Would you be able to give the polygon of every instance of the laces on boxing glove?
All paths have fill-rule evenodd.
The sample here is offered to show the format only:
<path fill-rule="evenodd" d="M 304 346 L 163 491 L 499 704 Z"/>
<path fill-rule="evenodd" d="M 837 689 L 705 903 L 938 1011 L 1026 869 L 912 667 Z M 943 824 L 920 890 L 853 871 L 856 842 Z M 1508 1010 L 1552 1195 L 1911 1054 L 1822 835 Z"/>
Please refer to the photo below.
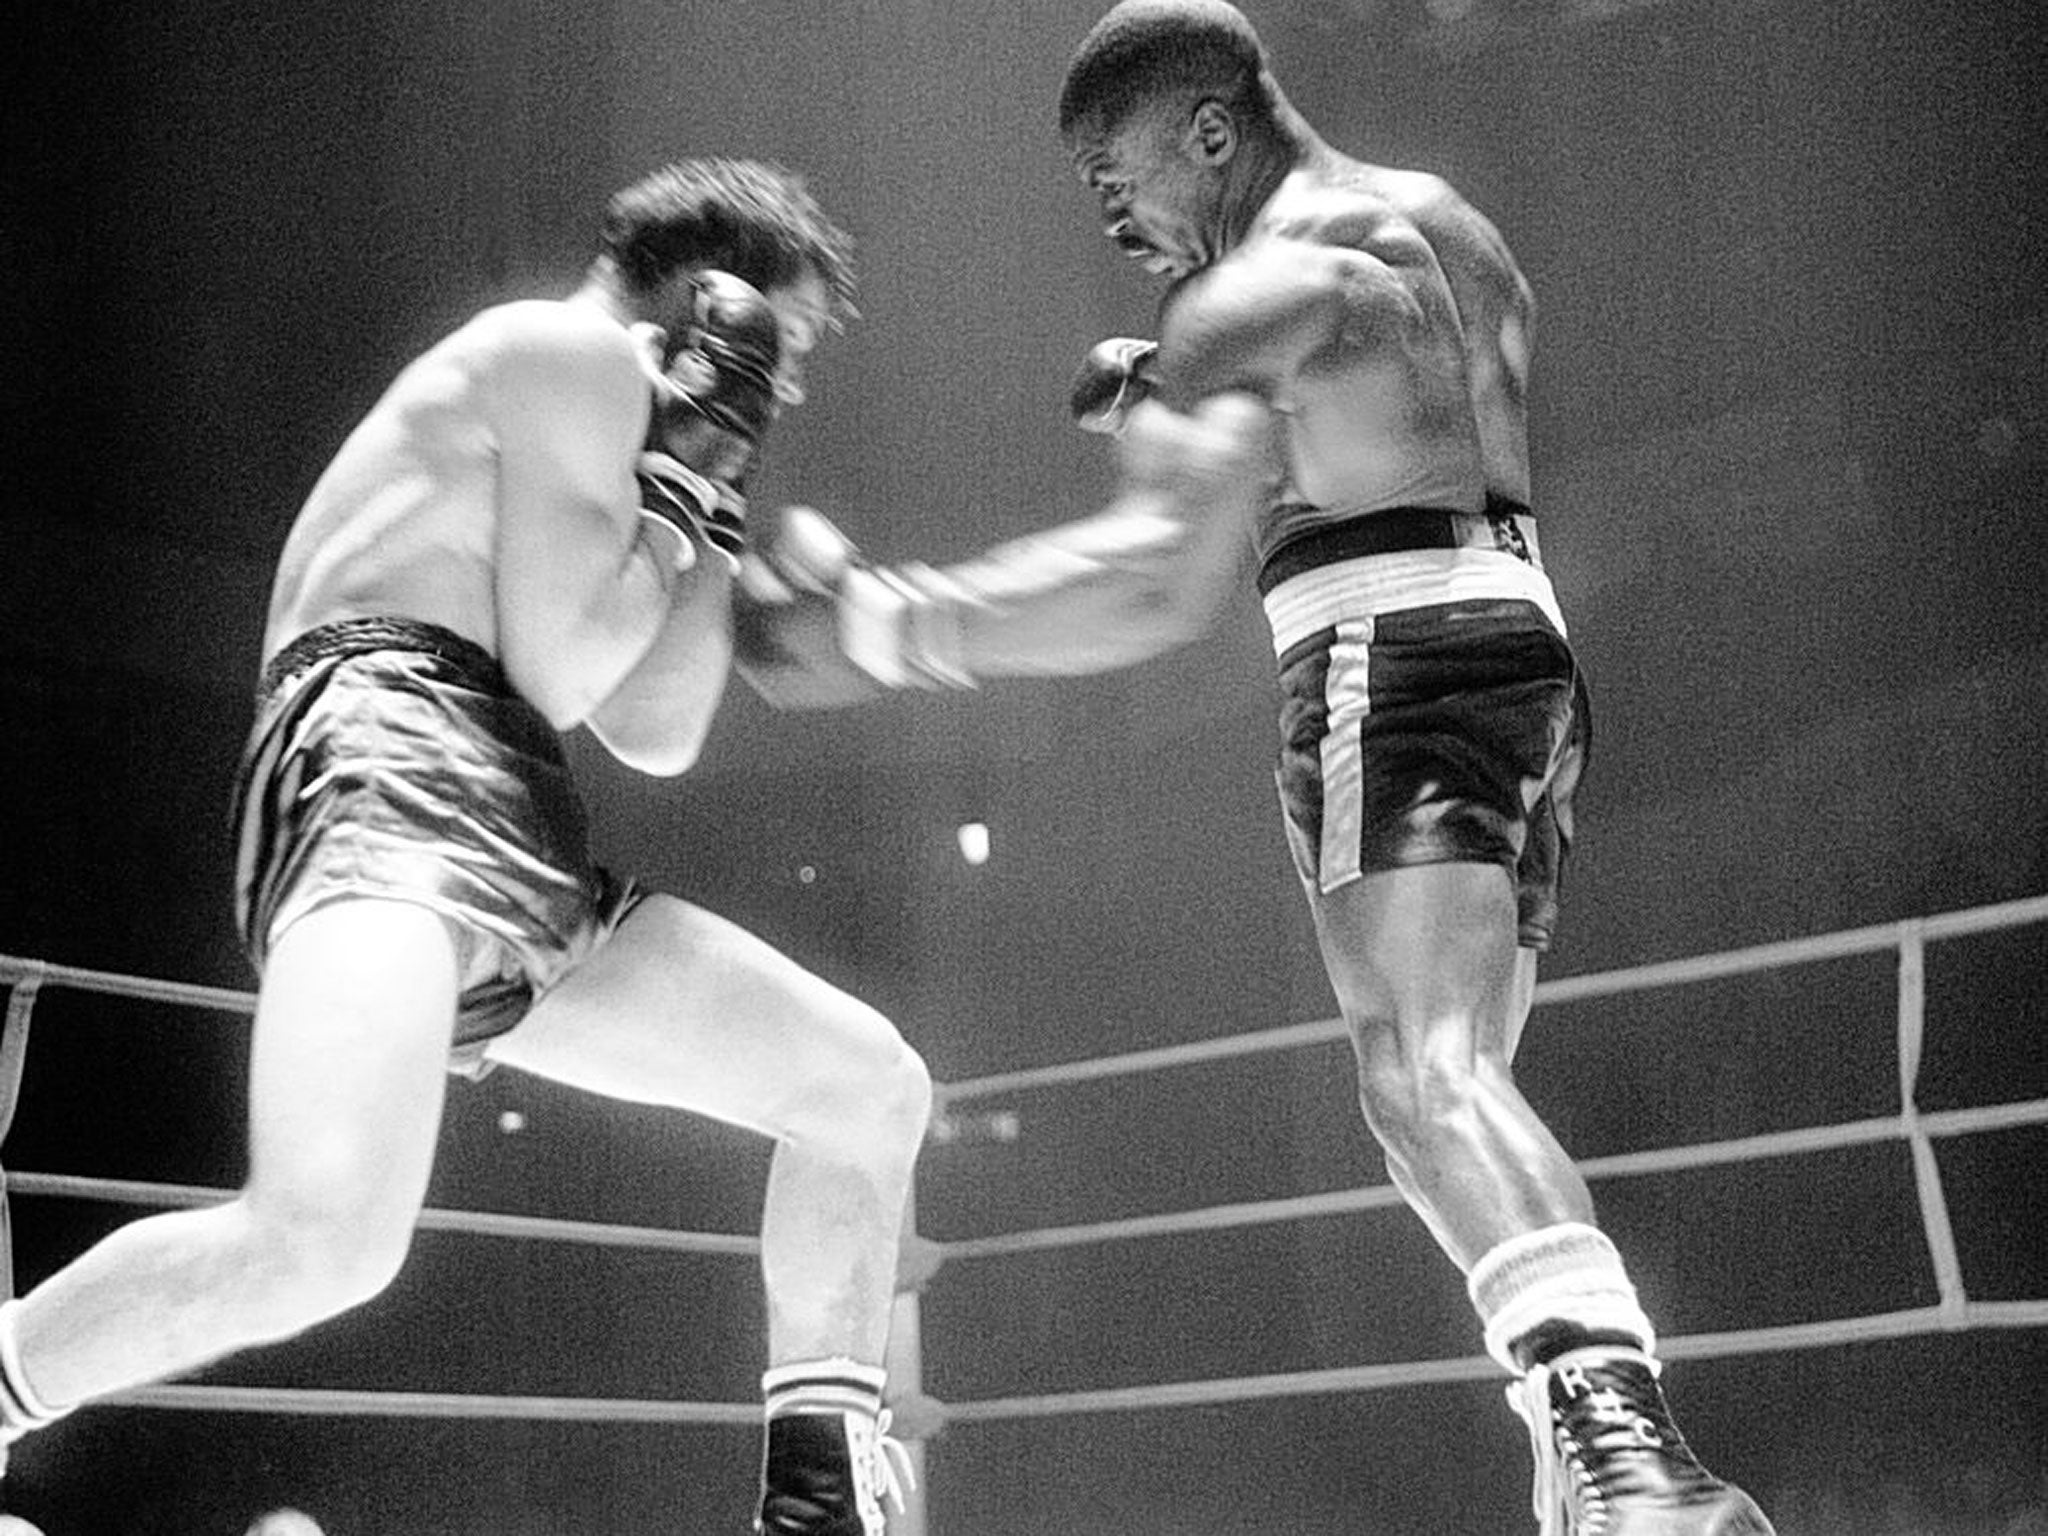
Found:
<path fill-rule="evenodd" d="M 1069 404 L 1073 419 L 1083 430 L 1113 436 L 1122 432 L 1134 407 L 1155 392 L 1158 343 L 1140 338 L 1114 337 L 1098 343 L 1089 352 L 1072 385 Z"/>
<path fill-rule="evenodd" d="M 673 558 L 674 570 L 684 571 L 695 566 L 699 548 L 707 548 L 737 573 L 747 544 L 745 499 L 736 491 L 697 472 L 669 454 L 649 449 L 639 456 L 635 469 L 642 516 L 676 534 L 680 540 Z"/>

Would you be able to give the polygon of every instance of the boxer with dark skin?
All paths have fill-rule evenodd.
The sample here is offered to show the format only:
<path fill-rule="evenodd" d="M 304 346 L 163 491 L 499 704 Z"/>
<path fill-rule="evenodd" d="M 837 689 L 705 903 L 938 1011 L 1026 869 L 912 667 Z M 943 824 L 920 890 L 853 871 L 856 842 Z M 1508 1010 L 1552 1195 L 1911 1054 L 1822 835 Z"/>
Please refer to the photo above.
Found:
<path fill-rule="evenodd" d="M 1283 419 L 1287 483 L 1258 518 L 1253 544 L 1284 697 L 1278 779 L 1287 829 L 1329 976 L 1355 1047 L 1359 1102 L 1397 1186 L 1466 1277 L 1491 1352 L 1521 1383 L 1509 1397 L 1530 1425 L 1544 1530 L 1604 1536 L 1761 1536 L 1771 1528 L 1749 1497 L 1704 1470 L 1677 1430 L 1659 1383 L 1652 1328 L 1573 1163 L 1517 1088 L 1511 1065 L 1533 998 L 1538 953 L 1548 945 L 1588 731 L 1586 695 L 1534 535 L 1524 406 L 1534 319 L 1530 288 L 1495 226 L 1438 177 L 1362 163 L 1325 143 L 1282 93 L 1251 23 L 1224 0 L 1124 0 L 1079 45 L 1064 82 L 1059 122 L 1077 176 L 1097 201 L 1109 240 L 1169 284 L 1154 346 L 1127 344 L 1111 358 L 1119 388 L 1183 405 L 1221 391 L 1250 391 Z"/>
<path fill-rule="evenodd" d="M 1068 525 L 943 570 L 869 567 L 850 546 L 804 565 L 791 588 L 832 594 L 837 623 L 801 638 L 800 599 L 759 624 L 743 600 L 740 663 L 784 703 L 834 702 L 869 686 L 956 686 L 982 677 L 1080 672 L 1141 659 L 1200 632 L 1251 552 L 1274 643 L 1281 695 L 1279 799 L 1326 968 L 1354 1045 L 1359 1103 L 1397 1187 L 1465 1277 L 1489 1351 L 1516 1380 L 1509 1398 L 1530 1428 L 1545 1536 L 1768 1536 L 1771 1526 L 1747 1495 L 1705 1470 L 1676 1427 L 1661 1387 L 1653 1329 L 1575 1165 L 1516 1086 L 1512 1065 L 1549 939 L 1589 730 L 1587 695 L 1535 537 L 1524 408 L 1535 311 L 1529 286 L 1496 227 L 1438 177 L 1366 164 L 1330 147 L 1286 100 L 1250 22 L 1223 0 L 1123 0 L 1080 43 L 1063 84 L 1059 129 L 1111 242 L 1168 284 L 1155 338 L 1113 338 L 1090 353 L 1072 400 L 1082 426 L 1115 436 L 1123 459 L 1172 450 L 1155 425 L 1263 405 L 1277 424 L 1278 473 L 1252 509 L 1211 498 L 1208 521 L 1180 516 Z M 828 639 L 845 661 L 846 689 L 812 691 Z"/>

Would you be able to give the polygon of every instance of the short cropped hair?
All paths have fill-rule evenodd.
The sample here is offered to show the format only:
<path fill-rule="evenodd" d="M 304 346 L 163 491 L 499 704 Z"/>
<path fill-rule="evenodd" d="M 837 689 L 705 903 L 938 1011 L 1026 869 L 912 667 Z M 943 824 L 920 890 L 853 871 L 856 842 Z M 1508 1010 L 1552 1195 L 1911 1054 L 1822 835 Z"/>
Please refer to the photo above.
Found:
<path fill-rule="evenodd" d="M 1271 115 L 1273 92 L 1265 51 L 1250 22 L 1235 7 L 1220 0 L 1121 0 L 1083 38 L 1068 67 L 1059 103 L 1059 131 L 1064 138 L 1082 130 L 1113 131 L 1135 107 L 1155 99 L 1215 97 L 1235 111 Z"/>
<path fill-rule="evenodd" d="M 773 163 L 712 157 L 682 160 L 663 167 L 612 195 L 600 227 L 600 250 L 632 289 L 645 292 L 679 269 L 706 267 L 727 271 L 765 291 L 800 281 L 808 269 L 823 280 L 838 317 L 853 315 L 854 275 L 851 238 L 825 216 L 797 176 Z"/>

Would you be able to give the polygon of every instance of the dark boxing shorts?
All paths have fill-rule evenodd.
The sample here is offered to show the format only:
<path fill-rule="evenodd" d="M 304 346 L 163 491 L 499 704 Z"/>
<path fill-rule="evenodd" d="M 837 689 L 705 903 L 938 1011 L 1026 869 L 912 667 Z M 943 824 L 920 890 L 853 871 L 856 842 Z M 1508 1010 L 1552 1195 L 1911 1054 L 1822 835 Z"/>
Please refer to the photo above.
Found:
<path fill-rule="evenodd" d="M 326 902 L 353 896 L 409 901 L 443 915 L 458 938 L 463 981 L 450 1070 L 477 1075 L 486 1041 L 511 1029 L 545 989 L 588 955 L 638 900 L 632 886 L 615 883 L 590 861 L 585 819 L 554 729 L 505 682 L 497 661 L 479 646 L 438 627 L 400 620 L 364 619 L 322 626 L 289 643 L 265 669 L 235 797 L 237 923 L 259 972 L 271 946 L 293 921 Z"/>
<path fill-rule="evenodd" d="M 1422 547 L 1331 558 L 1327 563 L 1286 562 L 1261 583 L 1278 659 L 1282 698 L 1277 780 L 1290 848 L 1306 886 L 1326 894 L 1367 873 L 1426 863 L 1479 862 L 1501 864 L 1517 881 L 1519 943 L 1543 950 L 1553 937 L 1562 864 L 1572 837 L 1572 796 L 1590 744 L 1589 702 L 1548 580 L 1525 552 L 1503 549 L 1483 529 L 1470 541 L 1444 537 Z"/>

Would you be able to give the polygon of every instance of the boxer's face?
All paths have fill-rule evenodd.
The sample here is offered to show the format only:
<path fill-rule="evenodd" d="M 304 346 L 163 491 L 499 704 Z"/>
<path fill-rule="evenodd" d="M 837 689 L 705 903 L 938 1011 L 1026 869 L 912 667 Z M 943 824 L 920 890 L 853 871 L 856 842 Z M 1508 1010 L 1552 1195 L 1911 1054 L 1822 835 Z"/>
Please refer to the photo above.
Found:
<path fill-rule="evenodd" d="M 1076 174 L 1102 208 L 1104 234 L 1122 253 L 1158 276 L 1181 279 L 1215 258 L 1202 232 L 1204 212 L 1213 194 L 1190 122 L 1170 107 L 1136 108 L 1114 127 L 1078 133 L 1070 145 Z"/>
<path fill-rule="evenodd" d="M 801 404 L 806 397 L 803 381 L 805 362 L 835 323 L 826 284 L 816 273 L 807 271 L 797 282 L 766 290 L 765 295 L 780 324 L 780 354 L 776 378 L 776 397 L 785 405 Z"/>

